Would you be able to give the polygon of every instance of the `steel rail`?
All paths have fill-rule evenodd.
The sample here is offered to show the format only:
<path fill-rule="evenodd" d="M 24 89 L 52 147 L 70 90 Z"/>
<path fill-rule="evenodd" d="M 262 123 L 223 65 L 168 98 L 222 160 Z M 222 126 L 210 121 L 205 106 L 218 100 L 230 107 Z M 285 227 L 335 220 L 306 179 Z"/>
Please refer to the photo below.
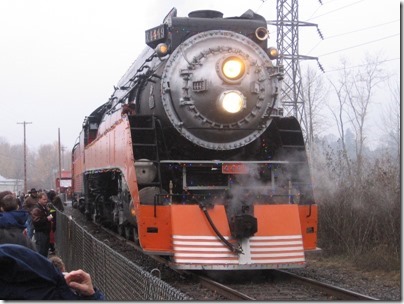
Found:
<path fill-rule="evenodd" d="M 218 293 L 227 299 L 232 300 L 257 300 L 253 298 L 236 290 L 222 284 L 203 276 L 197 275 L 196 277 L 198 278 L 202 286 L 203 286 Z"/>
<path fill-rule="evenodd" d="M 308 278 L 304 277 L 282 270 L 275 270 L 284 276 L 300 282 L 308 286 L 315 288 L 339 299 L 346 300 L 379 300 L 379 299 L 368 296 L 352 291 L 342 288 L 325 283 L 320 282 L 313 279 Z"/>

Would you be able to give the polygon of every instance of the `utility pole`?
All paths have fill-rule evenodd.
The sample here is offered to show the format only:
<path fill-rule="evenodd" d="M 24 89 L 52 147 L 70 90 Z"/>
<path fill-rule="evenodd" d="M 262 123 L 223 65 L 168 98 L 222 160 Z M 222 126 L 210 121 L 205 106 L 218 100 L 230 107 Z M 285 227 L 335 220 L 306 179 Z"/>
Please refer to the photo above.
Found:
<path fill-rule="evenodd" d="M 60 133 L 60 128 L 58 128 L 58 146 L 59 162 L 59 189 L 56 190 L 59 192 L 60 192 L 61 178 L 61 150 Z"/>
<path fill-rule="evenodd" d="M 26 141 L 26 125 L 28 124 L 32 124 L 32 122 L 28 122 L 25 121 L 21 122 L 17 122 L 17 124 L 23 124 L 24 136 L 24 194 L 27 194 L 27 164 Z"/>
<path fill-rule="evenodd" d="M 61 159 L 62 167 L 62 171 L 65 170 L 64 159 L 64 152 L 66 149 L 66 147 L 62 145 L 61 146 Z"/>

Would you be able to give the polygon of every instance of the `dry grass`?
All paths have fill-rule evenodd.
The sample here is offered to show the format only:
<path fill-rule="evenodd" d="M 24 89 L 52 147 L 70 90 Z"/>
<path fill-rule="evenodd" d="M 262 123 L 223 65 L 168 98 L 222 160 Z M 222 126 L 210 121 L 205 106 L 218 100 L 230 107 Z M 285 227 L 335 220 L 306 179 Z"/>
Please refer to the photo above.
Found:
<path fill-rule="evenodd" d="M 365 278 L 370 281 L 375 280 L 382 281 L 385 286 L 397 287 L 401 287 L 401 271 L 399 267 L 394 270 L 380 269 L 371 269 L 368 267 L 365 269 L 359 265 L 357 261 L 350 258 L 339 256 L 327 256 L 321 255 L 319 256 L 315 256 L 308 258 L 308 264 L 309 268 L 339 270 L 337 272 L 348 273 L 354 277 L 359 277 Z M 362 260 L 367 259 L 364 256 Z"/>

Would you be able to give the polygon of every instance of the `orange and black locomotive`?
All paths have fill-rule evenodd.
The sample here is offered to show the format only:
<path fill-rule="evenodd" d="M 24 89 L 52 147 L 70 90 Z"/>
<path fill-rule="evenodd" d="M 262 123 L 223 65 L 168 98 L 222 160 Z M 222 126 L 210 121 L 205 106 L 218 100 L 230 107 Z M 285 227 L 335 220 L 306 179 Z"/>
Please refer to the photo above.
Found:
<path fill-rule="evenodd" d="M 238 17 L 224 18 L 222 13 L 210 10 L 194 11 L 186 17 L 178 17 L 174 8 L 159 26 L 146 31 L 146 48 L 118 83 L 110 99 L 85 118 L 79 140 L 73 148 L 72 176 L 75 205 L 94 221 L 116 228 L 119 233 L 138 242 L 145 253 L 167 257 L 173 268 L 184 269 L 229 270 L 303 267 L 305 263 L 305 251 L 316 250 L 317 238 L 317 206 L 314 200 L 310 174 L 301 127 L 294 117 L 283 117 L 279 96 L 283 70 L 272 62 L 278 55 L 277 48 L 267 47 L 268 37 L 267 23 L 263 17 L 249 10 Z"/>

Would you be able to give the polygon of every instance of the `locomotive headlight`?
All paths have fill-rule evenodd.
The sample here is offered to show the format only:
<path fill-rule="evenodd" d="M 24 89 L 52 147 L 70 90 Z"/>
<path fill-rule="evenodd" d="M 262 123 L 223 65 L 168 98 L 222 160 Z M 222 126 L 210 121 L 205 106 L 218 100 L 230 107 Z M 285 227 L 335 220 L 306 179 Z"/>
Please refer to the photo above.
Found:
<path fill-rule="evenodd" d="M 245 64 L 240 58 L 233 56 L 231 56 L 224 60 L 222 64 L 222 72 L 225 77 L 230 80 L 236 80 L 240 78 L 244 75 L 245 69 Z"/>
<path fill-rule="evenodd" d="M 237 113 L 241 111 L 242 109 L 246 107 L 246 100 L 244 96 L 241 92 L 233 90 L 229 91 L 226 91 L 222 93 L 219 99 L 220 104 L 224 110 L 230 113 Z"/>

